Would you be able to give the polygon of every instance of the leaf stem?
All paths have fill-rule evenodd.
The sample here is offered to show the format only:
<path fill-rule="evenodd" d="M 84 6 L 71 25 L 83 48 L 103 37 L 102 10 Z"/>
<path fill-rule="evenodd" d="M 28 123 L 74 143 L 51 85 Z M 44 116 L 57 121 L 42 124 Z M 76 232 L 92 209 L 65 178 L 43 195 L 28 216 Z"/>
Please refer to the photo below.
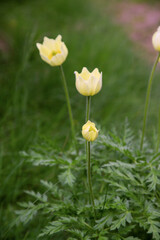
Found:
<path fill-rule="evenodd" d="M 140 148 L 141 152 L 143 149 L 144 137 L 146 128 L 146 124 L 148 109 L 150 97 L 152 84 L 153 80 L 153 78 L 157 64 L 158 64 L 158 61 L 160 57 L 160 53 L 158 53 L 158 55 L 152 69 L 149 80 L 148 85 L 145 104 L 144 114 L 143 123 L 142 134 Z"/>

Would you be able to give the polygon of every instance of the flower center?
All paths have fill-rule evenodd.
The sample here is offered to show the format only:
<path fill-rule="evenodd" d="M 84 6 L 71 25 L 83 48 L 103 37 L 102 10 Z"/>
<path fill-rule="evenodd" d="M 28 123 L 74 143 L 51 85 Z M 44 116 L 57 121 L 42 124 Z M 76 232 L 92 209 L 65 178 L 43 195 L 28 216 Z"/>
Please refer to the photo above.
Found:
<path fill-rule="evenodd" d="M 59 50 L 57 51 L 52 51 L 48 56 L 49 59 L 52 59 L 52 57 L 59 53 L 61 53 L 61 51 Z"/>
<path fill-rule="evenodd" d="M 89 131 L 89 132 L 93 132 L 91 131 L 95 132 L 95 128 L 92 126 L 90 126 Z"/>

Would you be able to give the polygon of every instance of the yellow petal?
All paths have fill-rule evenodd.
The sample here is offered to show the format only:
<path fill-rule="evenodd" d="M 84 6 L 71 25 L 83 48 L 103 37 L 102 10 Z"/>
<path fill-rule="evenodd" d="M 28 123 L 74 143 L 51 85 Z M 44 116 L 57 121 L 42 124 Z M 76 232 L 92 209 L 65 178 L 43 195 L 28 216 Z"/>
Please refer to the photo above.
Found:
<path fill-rule="evenodd" d="M 48 56 L 50 52 L 47 47 L 41 44 L 37 43 L 37 47 L 39 50 L 41 55 L 46 56 L 44 57 L 48 57 Z"/>
<path fill-rule="evenodd" d="M 88 86 L 90 90 L 90 96 L 91 96 L 95 95 L 95 91 L 97 84 L 97 78 L 95 78 L 95 77 L 91 75 L 88 81 Z"/>
<path fill-rule="evenodd" d="M 41 44 L 37 43 L 37 48 L 39 49 L 40 55 L 42 59 L 43 60 L 49 64 L 51 65 L 50 60 L 48 57 L 49 52 L 48 48 Z"/>
<path fill-rule="evenodd" d="M 68 54 L 68 50 L 65 44 L 62 42 L 61 47 L 61 51 L 63 54 L 65 58 L 65 60 Z"/>
<path fill-rule="evenodd" d="M 59 53 L 61 54 L 57 54 L 54 56 L 53 57 L 51 60 L 51 63 L 52 61 L 54 65 L 57 66 L 61 65 L 64 61 L 64 59 L 63 54 Z"/>
<path fill-rule="evenodd" d="M 95 68 L 92 72 L 92 73 L 89 72 L 86 67 L 84 67 L 81 73 L 75 72 L 76 80 L 76 87 L 80 94 L 84 95 L 85 96 L 92 96 L 96 94 L 101 90 L 102 84 L 102 72 L 101 74 L 97 68 Z"/>
<path fill-rule="evenodd" d="M 95 141 L 98 136 L 98 130 L 96 128 L 94 123 L 90 121 L 87 121 L 87 123 L 83 125 L 82 130 L 82 134 L 83 138 L 84 138 L 88 141 Z"/>
<path fill-rule="evenodd" d="M 97 83 L 95 90 L 95 94 L 96 94 L 101 90 L 102 86 L 102 72 L 99 79 L 99 81 Z"/>
<path fill-rule="evenodd" d="M 65 61 L 68 54 L 68 50 L 65 44 L 61 41 L 62 37 L 63 36 L 59 35 L 55 38 L 57 39 L 49 39 L 48 37 L 44 37 L 43 44 L 41 44 L 37 43 L 37 48 L 39 49 L 41 57 L 44 61 L 48 63 L 52 66 L 58 66 L 62 64 Z"/>
<path fill-rule="evenodd" d="M 91 74 L 95 76 L 97 78 L 99 78 L 101 74 L 100 73 L 98 69 L 99 68 L 95 68 L 92 72 Z"/>
<path fill-rule="evenodd" d="M 88 71 L 86 67 L 85 66 L 82 70 L 81 74 L 80 75 L 84 80 L 88 80 L 90 76 L 90 72 Z"/>
<path fill-rule="evenodd" d="M 51 53 L 51 51 L 55 51 L 56 50 L 56 46 L 55 41 L 54 39 L 49 39 L 48 37 L 44 37 L 43 45 L 47 47 L 50 51 Z"/>
<path fill-rule="evenodd" d="M 160 51 L 160 30 L 156 31 L 158 32 L 155 32 L 152 38 L 152 42 L 153 46 L 154 47 L 156 51 Z"/>
<path fill-rule="evenodd" d="M 76 78 L 76 88 L 80 94 L 84 95 L 85 96 L 89 96 L 89 89 L 87 83 L 87 81 L 83 81 L 85 80 L 80 76 L 78 75 Z"/>
<path fill-rule="evenodd" d="M 60 35 L 58 35 L 55 40 L 61 41 L 62 40 L 62 36 Z"/>

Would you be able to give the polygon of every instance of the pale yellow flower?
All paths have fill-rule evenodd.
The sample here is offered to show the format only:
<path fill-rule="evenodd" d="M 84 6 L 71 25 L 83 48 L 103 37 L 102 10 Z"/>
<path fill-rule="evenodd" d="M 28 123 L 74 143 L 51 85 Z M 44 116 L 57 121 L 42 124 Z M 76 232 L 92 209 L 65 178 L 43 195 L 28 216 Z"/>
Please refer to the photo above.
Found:
<path fill-rule="evenodd" d="M 62 41 L 62 37 L 63 36 L 59 35 L 55 38 L 57 39 L 49 39 L 48 37 L 44 37 L 43 44 L 38 43 L 36 44 L 38 49 L 39 49 L 40 55 L 42 59 L 43 60 L 52 66 L 59 66 L 65 61 L 68 54 L 68 50 L 66 46 Z"/>
<path fill-rule="evenodd" d="M 102 86 L 102 71 L 101 74 L 97 68 L 96 68 L 90 73 L 85 66 L 80 74 L 76 71 L 74 72 L 76 77 L 76 87 L 79 93 L 85 96 L 92 96 L 96 94 L 101 90 Z"/>
<path fill-rule="evenodd" d="M 86 124 L 84 124 L 82 128 L 82 132 L 83 138 L 87 139 L 86 140 L 90 142 L 91 141 L 95 141 L 98 136 L 98 132 L 99 132 L 96 128 L 94 123 L 89 120 L 88 120 Z"/>
<path fill-rule="evenodd" d="M 157 31 L 153 34 L 152 41 L 153 46 L 156 51 L 160 51 L 160 27 L 158 27 Z"/>

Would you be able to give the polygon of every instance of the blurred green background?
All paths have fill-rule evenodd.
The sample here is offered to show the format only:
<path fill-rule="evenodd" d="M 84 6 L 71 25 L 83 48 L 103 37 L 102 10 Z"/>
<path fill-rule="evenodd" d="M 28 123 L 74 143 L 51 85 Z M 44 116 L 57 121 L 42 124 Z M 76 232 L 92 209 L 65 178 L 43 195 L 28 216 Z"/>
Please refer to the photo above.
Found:
<path fill-rule="evenodd" d="M 126 116 L 138 137 L 141 131 L 146 88 L 152 63 L 135 49 L 135 44 L 130 40 L 122 27 L 114 21 L 114 15 L 110 9 L 116 5 L 116 1 L 94 0 L 45 0 L 23 1 L 2 1 L 0 9 L 1 20 L 0 25 L 0 96 L 0 204 L 0 239 L 35 239 L 40 230 L 43 219 L 38 219 L 27 226 L 20 226 L 12 227 L 11 223 L 15 218 L 15 211 L 18 202 L 25 199 L 24 189 L 33 189 L 39 190 L 39 179 L 48 179 L 52 178 L 52 173 L 40 168 L 36 169 L 24 162 L 20 156 L 19 152 L 28 149 L 35 144 L 48 141 L 53 147 L 65 150 L 69 145 L 71 135 L 69 122 L 59 67 L 52 68 L 40 59 L 36 46 L 36 42 L 42 42 L 44 36 L 54 38 L 60 33 L 69 50 L 69 54 L 64 66 L 70 94 L 77 135 L 80 136 L 81 127 L 84 123 L 85 109 L 85 98 L 76 91 L 75 86 L 74 70 L 80 71 L 85 66 L 91 71 L 97 66 L 103 73 L 103 87 L 101 92 L 92 98 L 91 120 L 95 121 L 107 131 L 114 127 L 120 130 Z M 147 128 L 148 136 L 152 135 L 153 129 L 157 129 L 157 111 L 159 104 L 159 94 L 160 82 L 156 73 L 152 94 L 152 100 L 150 106 L 150 115 Z M 151 2 L 149 1 L 135 1 L 139 2 Z"/>

